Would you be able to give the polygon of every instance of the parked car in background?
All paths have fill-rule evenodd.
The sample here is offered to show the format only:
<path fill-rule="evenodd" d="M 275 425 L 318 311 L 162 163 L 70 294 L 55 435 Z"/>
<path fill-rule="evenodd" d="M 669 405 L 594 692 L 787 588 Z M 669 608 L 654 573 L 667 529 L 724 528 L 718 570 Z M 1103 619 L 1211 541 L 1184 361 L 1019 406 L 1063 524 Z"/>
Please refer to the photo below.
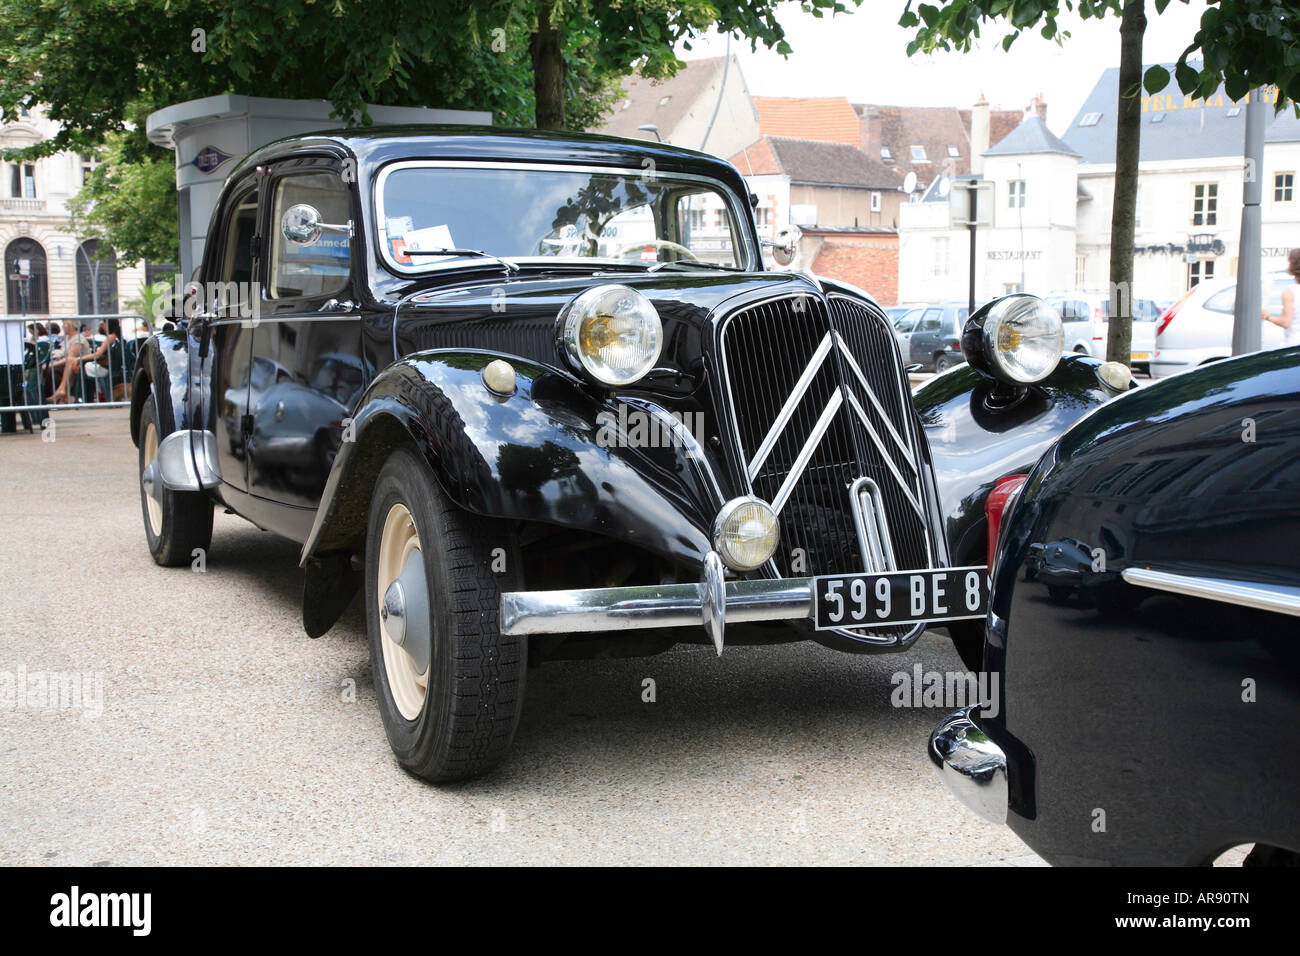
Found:
<path fill-rule="evenodd" d="M 910 365 L 909 341 L 912 333 L 925 310 L 926 306 L 917 306 L 904 309 L 900 314 L 892 318 L 894 335 L 906 364 Z"/>
<path fill-rule="evenodd" d="M 1061 354 L 1060 316 L 1032 295 L 1001 298 L 965 329 L 968 363 L 913 396 L 890 322 L 869 296 L 840 282 L 762 268 L 761 242 L 739 170 L 719 158 L 662 144 L 550 132 L 380 126 L 299 136 L 259 148 L 235 167 L 220 194 L 196 283 L 221 295 L 179 328 L 150 337 L 138 367 L 131 410 L 146 547 L 160 566 L 186 565 L 211 542 L 214 505 L 301 544 L 303 630 L 313 638 L 328 632 L 356 595 L 362 597 L 378 711 L 399 765 L 431 782 L 483 774 L 505 755 L 520 716 L 527 667 L 553 659 L 656 654 L 681 641 L 709 645 L 811 641 L 851 653 L 892 652 L 911 646 L 932 622 L 978 623 L 987 593 L 987 474 L 1023 473 L 1077 418 L 1128 388 L 1093 360 Z M 717 209 L 726 240 L 691 233 L 700 207 Z M 983 649 L 960 636 L 952 635 L 961 652 Z"/>
<path fill-rule="evenodd" d="M 1066 351 L 1105 359 L 1107 348 L 1110 304 L 1108 292 L 1064 292 L 1043 297 L 1061 313 L 1064 326 Z M 1133 322 L 1130 363 L 1137 370 L 1147 372 L 1155 344 L 1155 328 L 1161 311 L 1155 300 L 1138 298 L 1133 301 Z"/>
<path fill-rule="evenodd" d="M 965 361 L 960 344 L 962 329 L 970 313 L 967 301 L 954 301 L 926 307 L 909 335 L 907 353 L 911 364 L 918 364 L 927 371 L 942 372 Z"/>
<path fill-rule="evenodd" d="M 1230 359 L 1131 391 L 1081 420 L 1047 451 L 999 514 L 983 663 L 996 705 L 958 711 L 942 721 L 930 740 L 930 757 L 954 794 L 983 817 L 1010 826 L 1030 847 L 1053 864 L 1205 865 L 1233 846 L 1254 843 L 1248 863 L 1300 864 L 1300 764 L 1288 758 L 1300 720 L 1300 386 L 1300 346 Z"/>
<path fill-rule="evenodd" d="M 1156 343 L 1151 365 L 1151 375 L 1157 379 L 1232 355 L 1236 286 L 1235 278 L 1203 282 L 1195 286 L 1165 312 L 1156 325 Z M 1285 272 L 1274 272 L 1263 276 L 1262 303 L 1274 314 L 1280 314 L 1282 290 L 1296 281 Z M 1261 347 L 1266 350 L 1280 347 L 1284 342 L 1284 332 L 1278 325 L 1261 320 Z"/>

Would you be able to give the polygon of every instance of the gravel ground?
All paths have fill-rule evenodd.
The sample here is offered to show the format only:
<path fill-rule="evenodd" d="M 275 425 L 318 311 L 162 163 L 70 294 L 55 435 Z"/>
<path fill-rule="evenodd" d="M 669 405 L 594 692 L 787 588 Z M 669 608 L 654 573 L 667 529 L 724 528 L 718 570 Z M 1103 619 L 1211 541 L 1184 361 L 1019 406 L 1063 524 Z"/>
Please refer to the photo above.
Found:
<path fill-rule="evenodd" d="M 57 441 L 21 434 L 0 436 L 0 635 L 0 675 L 86 673 L 80 707 L 42 711 L 15 704 L 0 710 L 0 864 L 339 864 L 542 863 L 745 864 L 1041 864 L 1009 830 L 982 822 L 950 798 L 930 769 L 923 747 L 941 712 L 890 707 L 891 674 L 920 663 L 929 671 L 961 668 L 946 638 L 929 634 L 905 655 L 848 656 L 807 644 L 771 648 L 689 649 L 641 660 L 556 663 L 529 672 L 524 718 L 510 756 L 493 776 L 439 789 L 406 776 L 392 760 L 378 716 L 362 620 L 356 604 L 329 634 L 313 642 L 300 631 L 298 546 L 219 513 L 206 573 L 156 567 L 144 547 L 134 461 L 124 410 L 56 412 Z M 655 680 L 657 702 L 642 702 L 643 679 Z"/>

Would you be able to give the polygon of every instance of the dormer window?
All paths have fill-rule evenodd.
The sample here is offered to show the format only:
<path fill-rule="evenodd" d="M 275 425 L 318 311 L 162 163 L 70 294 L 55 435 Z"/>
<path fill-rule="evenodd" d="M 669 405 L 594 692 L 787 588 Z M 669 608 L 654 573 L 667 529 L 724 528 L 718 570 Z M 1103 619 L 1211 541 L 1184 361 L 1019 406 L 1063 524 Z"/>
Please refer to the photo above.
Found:
<path fill-rule="evenodd" d="M 961 154 L 959 147 L 952 145 L 948 145 L 947 150 L 948 157 L 959 158 Z"/>
<path fill-rule="evenodd" d="M 1088 127 L 1097 126 L 1102 116 L 1101 112 L 1088 112 L 1079 120 L 1078 127 Z"/>
<path fill-rule="evenodd" d="M 892 153 L 888 147 L 881 147 L 880 151 L 881 159 L 884 161 L 892 161 Z"/>
<path fill-rule="evenodd" d="M 914 163 L 925 163 L 929 162 L 926 153 L 925 146 L 914 145 L 910 147 L 911 158 Z"/>

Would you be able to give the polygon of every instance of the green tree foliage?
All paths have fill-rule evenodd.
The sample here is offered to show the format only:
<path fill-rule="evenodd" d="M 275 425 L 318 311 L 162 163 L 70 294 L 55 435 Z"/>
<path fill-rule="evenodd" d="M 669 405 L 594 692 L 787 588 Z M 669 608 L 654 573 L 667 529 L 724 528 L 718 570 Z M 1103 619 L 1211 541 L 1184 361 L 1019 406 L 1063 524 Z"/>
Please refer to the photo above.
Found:
<path fill-rule="evenodd" d="M 152 146 L 142 151 L 129 133 L 111 133 L 107 143 L 93 153 L 100 162 L 91 172 L 81 190 L 68 204 L 74 233 L 81 239 L 97 238 L 109 245 L 126 264 L 144 260 L 161 263 L 178 261 L 177 232 L 177 207 L 174 157 L 170 151 Z"/>

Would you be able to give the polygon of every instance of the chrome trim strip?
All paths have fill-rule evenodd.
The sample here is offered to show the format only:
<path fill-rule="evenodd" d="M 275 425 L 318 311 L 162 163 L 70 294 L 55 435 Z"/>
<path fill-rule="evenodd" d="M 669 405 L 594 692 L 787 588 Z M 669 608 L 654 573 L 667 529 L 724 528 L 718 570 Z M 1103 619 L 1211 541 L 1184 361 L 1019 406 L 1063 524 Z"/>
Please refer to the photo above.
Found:
<path fill-rule="evenodd" d="M 853 394 L 845 389 L 851 407 L 858 416 L 871 437 L 882 450 L 881 458 L 897 481 L 903 493 L 908 501 L 921 517 L 924 523 L 925 515 L 913 492 L 909 489 L 904 477 L 892 460 L 892 456 L 883 452 L 883 443 L 868 419 L 864 410 Z"/>
<path fill-rule="evenodd" d="M 387 178 L 392 172 L 409 168 L 445 168 L 464 169 L 469 167 L 510 170 L 622 174 L 633 179 L 646 178 L 646 169 L 628 166 L 459 160 L 408 159 L 388 163 L 381 168 L 375 180 L 372 199 L 376 217 L 374 234 L 379 244 L 380 259 L 389 270 L 400 276 L 430 274 L 450 268 L 464 268 L 467 264 L 491 261 L 459 258 L 452 261 L 421 266 L 401 264 L 391 257 L 383 198 Z M 678 172 L 656 170 L 652 178 L 699 183 L 712 187 L 727 204 L 732 220 L 733 232 L 742 240 L 747 260 L 743 267 L 745 271 L 762 271 L 761 251 L 755 248 L 747 225 L 749 210 L 726 184 L 712 177 Z M 510 257 L 511 262 L 530 261 L 535 258 L 548 262 L 571 261 L 558 257 Z M 620 261 L 590 257 L 578 257 L 581 262 L 616 264 Z"/>
<path fill-rule="evenodd" d="M 862 554 L 868 558 L 866 570 L 870 572 L 880 572 L 898 570 L 888 526 L 884 503 L 878 487 L 871 478 L 864 476 L 854 481 L 850 488 L 850 501 L 853 511 Z M 865 507 L 869 502 L 871 510 L 869 515 Z"/>
<path fill-rule="evenodd" d="M 1300 616 L 1300 588 L 1216 578 L 1185 575 L 1145 568 L 1127 568 L 1122 573 L 1123 580 L 1132 585 L 1277 613 Z"/>
<path fill-rule="evenodd" d="M 836 344 L 864 390 L 894 441 L 904 456 L 912 471 L 916 473 L 918 469 L 913 456 L 913 451 L 908 449 L 894 428 L 886 412 L 866 380 L 865 376 L 860 367 L 850 352 L 842 337 L 836 334 Z"/>
<path fill-rule="evenodd" d="M 803 473 L 843 402 L 843 391 L 837 388 L 829 400 L 815 425 L 794 461 L 790 470 L 771 503 L 773 511 L 779 515 L 799 478 Z"/>
<path fill-rule="evenodd" d="M 827 332 L 795 384 L 794 388 L 784 404 L 746 469 L 749 479 L 752 481 L 764 463 L 789 422 L 832 348 L 832 332 Z"/>
<path fill-rule="evenodd" d="M 1009 791 L 1007 775 L 1007 760 L 1004 751 L 972 721 L 970 715 L 975 708 L 965 708 L 947 716 L 931 734 L 928 752 L 936 771 L 951 793 L 962 803 L 982 818 L 996 824 L 1006 824 Z"/>

